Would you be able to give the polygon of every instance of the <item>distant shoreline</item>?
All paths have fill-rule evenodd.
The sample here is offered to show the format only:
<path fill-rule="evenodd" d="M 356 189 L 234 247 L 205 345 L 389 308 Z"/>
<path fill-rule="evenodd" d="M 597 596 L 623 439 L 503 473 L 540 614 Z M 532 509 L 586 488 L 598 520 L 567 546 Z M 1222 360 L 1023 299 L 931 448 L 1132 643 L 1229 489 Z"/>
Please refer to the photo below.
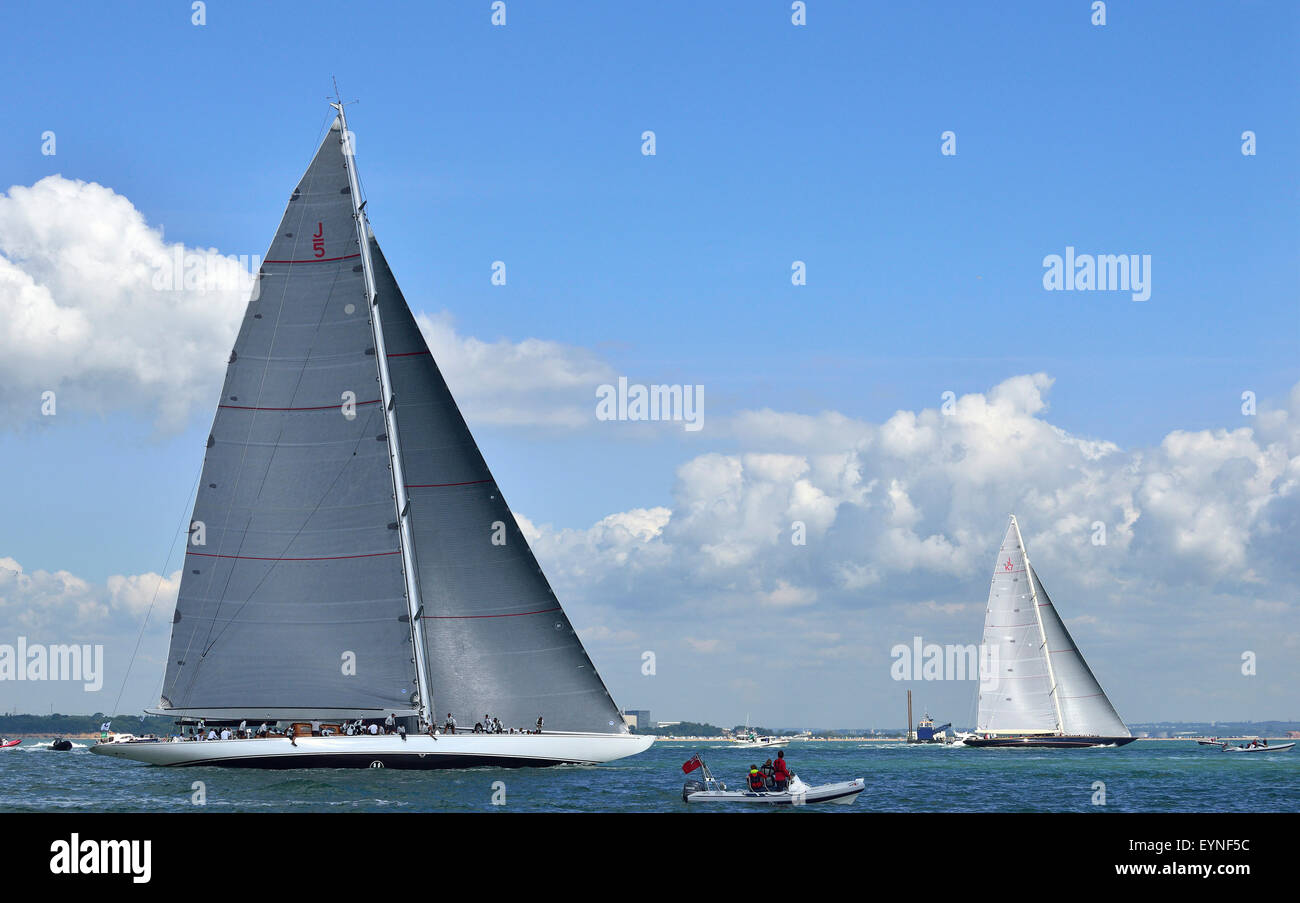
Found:
<path fill-rule="evenodd" d="M 3 735 L 11 739 L 21 738 L 24 739 L 54 739 L 58 738 L 75 739 L 99 739 L 100 732 L 78 733 L 67 733 L 55 734 L 47 732 L 38 732 L 36 733 L 11 733 Z"/>

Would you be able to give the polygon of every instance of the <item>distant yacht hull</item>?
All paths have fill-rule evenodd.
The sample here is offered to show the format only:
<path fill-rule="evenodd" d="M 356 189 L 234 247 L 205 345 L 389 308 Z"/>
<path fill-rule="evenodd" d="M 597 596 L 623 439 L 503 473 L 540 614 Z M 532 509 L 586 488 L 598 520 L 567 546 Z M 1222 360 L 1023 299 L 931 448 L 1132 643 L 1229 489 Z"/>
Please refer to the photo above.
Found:
<path fill-rule="evenodd" d="M 104 742 L 91 747 L 91 753 L 170 767 L 198 766 L 273 769 L 321 768 L 387 768 L 432 770 L 480 767 L 540 767 L 565 764 L 599 764 L 634 755 L 650 748 L 653 736 L 548 732 L 541 734 L 472 734 L 410 735 L 404 741 L 399 735 L 298 737 L 293 742 L 283 737 L 237 740 Z"/>
<path fill-rule="evenodd" d="M 1124 746 L 1138 738 L 1130 737 L 1064 736 L 1010 736 L 991 738 L 965 738 L 963 745 L 969 747 L 1000 748 L 1046 748 L 1069 749 Z"/>
<path fill-rule="evenodd" d="M 788 746 L 790 740 L 786 738 L 780 739 L 761 739 L 753 741 L 739 740 L 733 741 L 733 745 L 737 748 L 780 748 Z"/>

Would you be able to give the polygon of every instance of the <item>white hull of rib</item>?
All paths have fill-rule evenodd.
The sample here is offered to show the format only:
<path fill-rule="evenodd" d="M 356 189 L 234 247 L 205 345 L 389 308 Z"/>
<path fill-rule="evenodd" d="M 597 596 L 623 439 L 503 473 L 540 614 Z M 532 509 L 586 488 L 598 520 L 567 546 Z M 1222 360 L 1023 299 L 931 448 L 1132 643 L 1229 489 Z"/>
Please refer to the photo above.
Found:
<path fill-rule="evenodd" d="M 473 734 L 409 735 L 404 741 L 399 735 L 298 737 L 292 743 L 285 737 L 199 741 L 156 741 L 106 742 L 90 747 L 95 754 L 165 766 L 211 766 L 283 769 L 292 768 L 393 767 L 407 769 L 435 769 L 481 767 L 524 767 L 563 764 L 600 764 L 644 752 L 655 740 L 651 736 L 549 732 L 541 734 Z"/>
<path fill-rule="evenodd" d="M 852 781 L 808 787 L 804 786 L 801 790 L 791 791 L 701 790 L 684 795 L 684 801 L 690 803 L 737 803 L 767 805 L 789 805 L 796 806 L 826 802 L 844 805 L 852 804 L 865 789 L 865 779 L 859 778 Z"/>
<path fill-rule="evenodd" d="M 1278 745 L 1268 746 L 1245 747 L 1239 746 L 1224 746 L 1225 752 L 1256 753 L 1280 752 L 1290 750 L 1296 743 L 1287 743 Z"/>

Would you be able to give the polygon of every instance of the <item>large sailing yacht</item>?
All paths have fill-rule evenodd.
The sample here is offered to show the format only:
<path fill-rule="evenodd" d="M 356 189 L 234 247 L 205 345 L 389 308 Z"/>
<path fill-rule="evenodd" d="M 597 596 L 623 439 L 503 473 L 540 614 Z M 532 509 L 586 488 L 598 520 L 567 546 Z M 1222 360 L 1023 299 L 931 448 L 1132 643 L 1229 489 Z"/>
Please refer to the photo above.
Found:
<path fill-rule="evenodd" d="M 631 734 L 518 528 L 417 326 L 364 215 L 350 133 L 341 101 L 333 124 L 287 204 L 238 332 L 207 446 L 175 614 L 159 713 L 174 716 L 182 726 L 279 723 L 286 735 L 242 739 L 104 742 L 91 748 L 98 754 L 165 765 L 440 768 L 606 762 L 647 750 L 654 738 Z M 391 718 L 409 729 L 402 733 L 331 733 L 328 725 Z M 507 729 L 490 734 L 466 730 L 487 713 Z M 447 714 L 462 728 L 435 732 Z"/>
<path fill-rule="evenodd" d="M 975 735 L 963 736 L 964 746 L 1076 748 L 1125 745 L 1135 739 L 1114 709 L 1070 635 L 1029 560 L 1015 515 L 1011 515 L 992 576 L 983 636 L 984 656 L 996 673 L 982 673 Z"/>

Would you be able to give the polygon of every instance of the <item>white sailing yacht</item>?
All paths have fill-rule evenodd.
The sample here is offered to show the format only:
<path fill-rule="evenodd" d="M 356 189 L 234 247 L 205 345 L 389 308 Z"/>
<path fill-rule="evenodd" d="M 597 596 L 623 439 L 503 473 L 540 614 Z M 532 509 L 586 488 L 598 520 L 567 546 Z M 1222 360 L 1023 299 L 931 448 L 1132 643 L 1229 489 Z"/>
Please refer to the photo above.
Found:
<path fill-rule="evenodd" d="M 1077 647 L 1029 561 L 1016 518 L 1012 515 L 996 562 L 990 590 L 983 637 L 985 656 L 997 673 L 982 671 L 976 731 L 971 736 L 962 734 L 963 745 L 971 747 L 1026 747 L 1077 748 L 1126 745 L 1135 739 L 1116 712 Z"/>
<path fill-rule="evenodd" d="M 110 740 L 91 749 L 101 755 L 172 766 L 441 768 L 607 762 L 646 750 L 654 737 L 632 735 L 533 556 L 460 413 L 368 224 L 342 102 L 333 124 L 287 204 L 237 335 L 207 446 L 175 614 L 159 713 L 174 716 L 181 725 L 281 724 L 290 735 L 228 740 Z M 331 733 L 327 725 L 389 718 L 408 728 L 404 733 Z M 505 725 L 505 732 L 475 733 L 468 729 L 487 715 Z M 431 728 L 446 723 L 445 712 L 461 726 L 455 733 Z"/>

